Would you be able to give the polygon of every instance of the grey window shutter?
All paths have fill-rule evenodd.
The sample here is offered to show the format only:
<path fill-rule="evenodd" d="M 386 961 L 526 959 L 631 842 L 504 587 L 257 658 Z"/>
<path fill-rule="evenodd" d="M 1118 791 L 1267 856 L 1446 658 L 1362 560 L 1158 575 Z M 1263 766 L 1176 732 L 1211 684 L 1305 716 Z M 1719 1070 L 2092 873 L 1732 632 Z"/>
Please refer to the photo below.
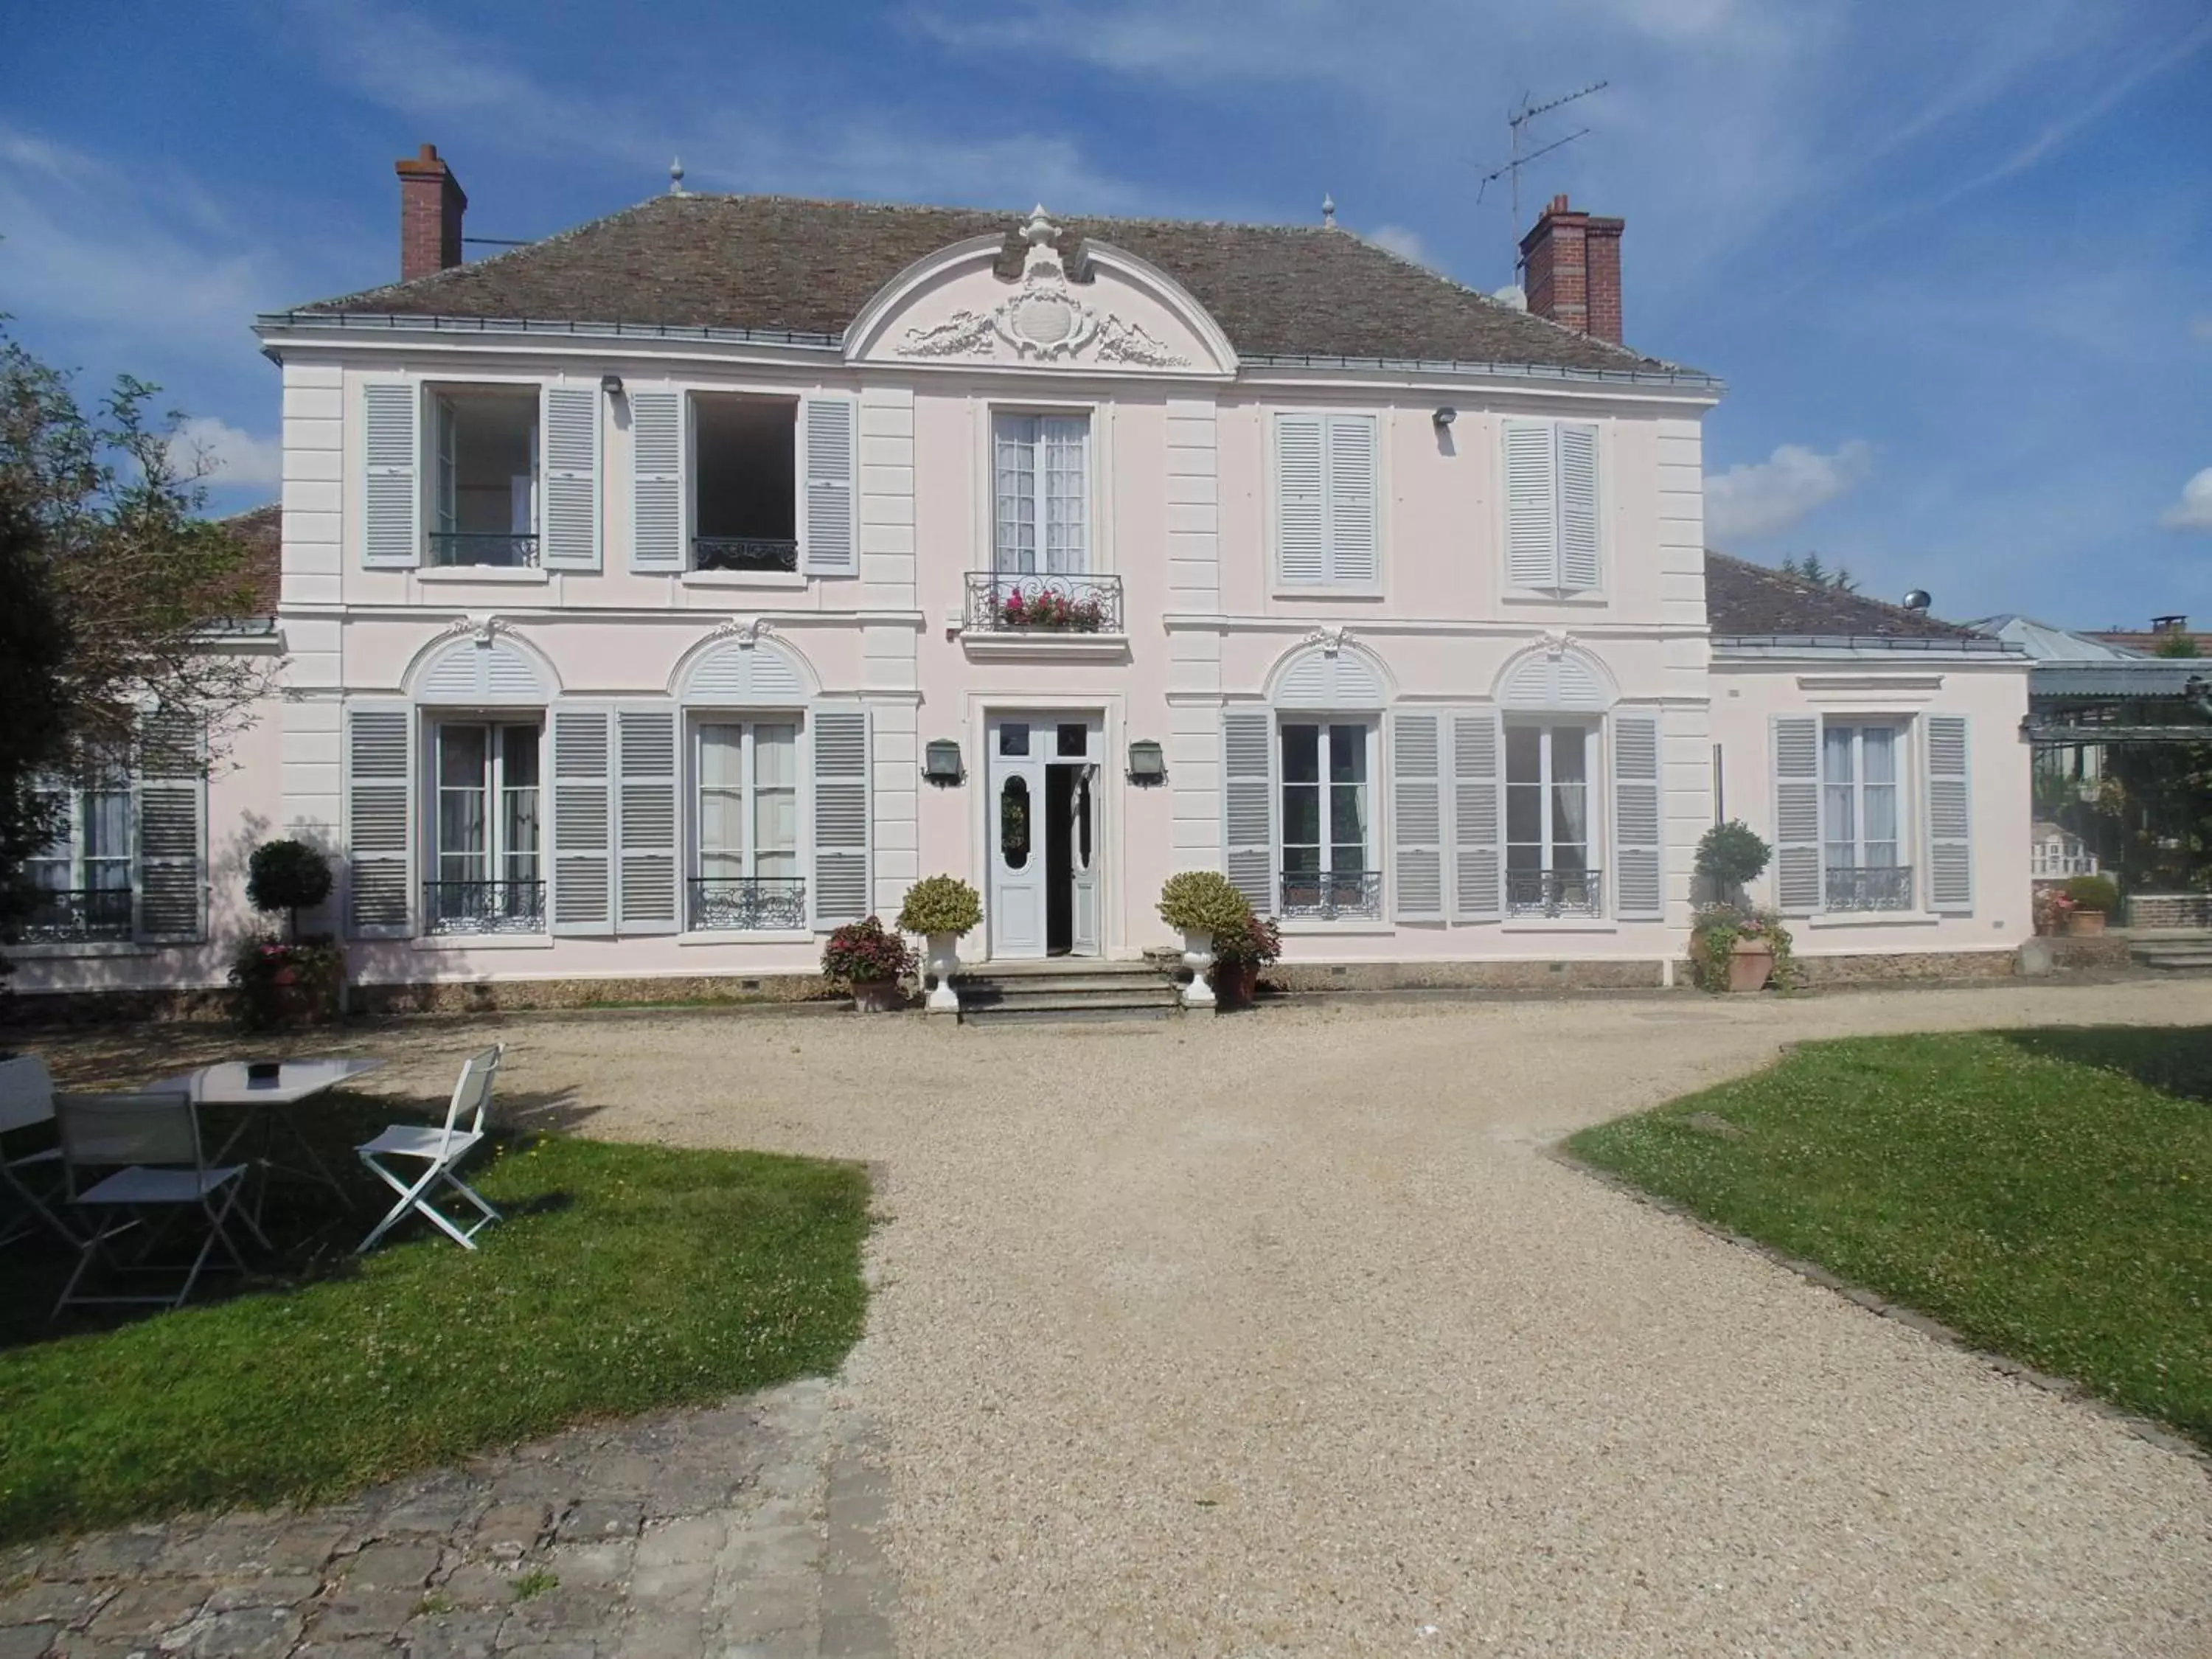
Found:
<path fill-rule="evenodd" d="M 1502 862 L 1498 771 L 1499 761 L 1498 723 L 1495 713 L 1486 710 L 1454 714 L 1450 717 L 1453 811 L 1454 920 L 1474 921 L 1495 921 L 1502 915 Z"/>
<path fill-rule="evenodd" d="M 1933 911 L 1948 915 L 1970 915 L 1973 908 L 1969 722 L 1963 715 L 1929 715 L 1924 718 L 1924 762 L 1929 841 L 1929 905 Z"/>
<path fill-rule="evenodd" d="M 372 380 L 362 387 L 364 493 L 363 563 L 368 567 L 414 568 L 420 562 L 419 388 L 409 381 Z"/>
<path fill-rule="evenodd" d="M 1321 586 L 1328 580 L 1328 520 L 1323 422 L 1318 416 L 1284 415 L 1276 417 L 1279 577 L 1285 586 Z"/>
<path fill-rule="evenodd" d="M 1787 915 L 1808 915 L 1822 908 L 1823 894 L 1820 812 L 1820 721 L 1816 716 L 1788 716 L 1772 720 L 1775 793 L 1775 866 L 1778 908 Z"/>
<path fill-rule="evenodd" d="M 1562 422 L 1558 429 L 1559 517 L 1559 588 L 1566 592 L 1587 592 L 1599 587 L 1601 573 L 1598 455 L 1598 428 L 1593 424 Z"/>
<path fill-rule="evenodd" d="M 1548 423 L 1507 420 L 1504 426 L 1504 459 L 1506 509 L 1507 580 L 1510 586 L 1521 589 L 1550 589 L 1557 585 L 1559 568 L 1556 462 L 1553 428 Z"/>
<path fill-rule="evenodd" d="M 547 386 L 543 398 L 544 471 L 540 532 L 543 566 L 550 570 L 597 571 L 600 567 L 600 410 L 604 395 L 596 385 Z"/>
<path fill-rule="evenodd" d="M 1444 915 L 1440 715 L 1430 713 L 1395 713 L 1391 715 L 1395 918 L 1410 921 L 1442 921 Z"/>
<path fill-rule="evenodd" d="M 623 709 L 617 715 L 617 762 L 618 931 L 628 935 L 677 932 L 679 924 L 678 833 L 677 715 L 673 708 Z"/>
<path fill-rule="evenodd" d="M 803 564 L 807 575 L 842 576 L 859 574 L 856 525 L 856 404 L 848 397 L 808 398 L 804 405 L 804 493 Z"/>
<path fill-rule="evenodd" d="M 1375 421 L 1368 416 L 1338 416 L 1328 420 L 1328 582 L 1340 586 L 1371 586 L 1378 576 L 1377 462 Z"/>
<path fill-rule="evenodd" d="M 685 538 L 686 520 L 683 466 L 684 443 L 684 396 L 682 392 L 641 390 L 629 392 L 633 465 L 631 569 L 646 574 L 677 574 L 687 568 Z"/>
<path fill-rule="evenodd" d="M 1664 915 L 1661 738 L 1658 717 L 1646 714 L 1620 714 L 1613 720 L 1613 845 L 1615 914 L 1620 920 L 1662 920 Z"/>
<path fill-rule="evenodd" d="M 1278 909 L 1274 822 L 1274 720 L 1272 710 L 1241 708 L 1224 712 L 1224 849 L 1225 874 L 1260 916 L 1272 915 Z"/>
<path fill-rule="evenodd" d="M 137 935 L 148 943 L 193 943 L 204 937 L 206 891 L 204 723 L 191 712 L 161 710 L 151 714 L 142 725 L 139 762 L 137 770 Z"/>
<path fill-rule="evenodd" d="M 402 939 L 410 937 L 413 890 L 410 876 L 413 820 L 412 801 L 414 709 L 404 704 L 356 704 L 347 712 L 346 795 L 347 912 L 351 935 L 362 939 Z"/>
<path fill-rule="evenodd" d="M 612 718 L 607 710 L 586 707 L 556 706 L 552 714 L 552 870 L 550 932 L 557 935 L 608 936 L 614 933 L 615 884 L 611 792 Z"/>
<path fill-rule="evenodd" d="M 811 714 L 812 754 L 813 912 L 817 929 L 825 929 L 863 917 L 871 912 L 870 853 L 869 726 L 867 710 L 858 706 L 817 706 Z"/>

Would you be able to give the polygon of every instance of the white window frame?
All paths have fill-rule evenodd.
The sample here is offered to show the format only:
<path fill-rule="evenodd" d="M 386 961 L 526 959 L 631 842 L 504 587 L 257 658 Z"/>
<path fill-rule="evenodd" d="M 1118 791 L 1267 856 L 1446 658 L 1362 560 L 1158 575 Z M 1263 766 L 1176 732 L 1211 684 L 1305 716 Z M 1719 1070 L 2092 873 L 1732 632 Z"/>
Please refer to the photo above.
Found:
<path fill-rule="evenodd" d="M 680 398 L 679 469 L 681 513 L 681 576 L 707 578 L 710 585 L 802 586 L 808 484 L 805 450 L 805 398 L 799 393 L 745 386 L 716 387 L 683 386 L 672 388 Z M 702 569 L 697 564 L 699 494 L 705 477 L 696 433 L 698 406 L 702 399 L 787 405 L 791 416 L 793 563 L 791 571 L 737 571 Z"/>
<path fill-rule="evenodd" d="M 1328 712 L 1299 710 L 1279 712 L 1274 722 L 1273 856 L 1277 915 L 1303 920 L 1377 921 L 1383 918 L 1386 841 L 1378 808 L 1383 798 L 1380 775 L 1382 719 L 1373 711 Z M 1334 890 L 1334 879 L 1346 873 L 1334 869 L 1331 811 L 1333 783 L 1328 775 L 1331 732 L 1338 728 L 1354 729 L 1362 734 L 1362 775 L 1356 784 L 1364 797 L 1361 887 L 1354 903 L 1341 903 Z M 1318 802 L 1319 860 L 1316 879 L 1328 896 L 1317 911 L 1312 907 L 1291 908 L 1285 902 L 1287 858 L 1288 792 L 1293 788 L 1313 788 Z M 1293 726 L 1317 728 L 1316 779 L 1311 783 L 1289 781 L 1285 751 L 1285 734 Z"/>
<path fill-rule="evenodd" d="M 1099 495 L 1101 424 L 1091 407 L 995 405 L 989 409 L 984 456 L 986 556 L 980 568 L 995 575 L 1093 575 L 1103 573 Z M 1075 568 L 1052 569 L 1046 533 L 1049 501 L 1043 467 L 1046 449 L 1044 422 L 1065 422 L 1081 425 L 1083 434 L 1083 500 L 1081 559 Z M 1012 422 L 1031 422 L 1027 445 L 1031 457 L 1028 496 L 1033 531 L 1032 568 L 1005 568 L 1001 562 L 999 458 L 1003 430 Z"/>
<path fill-rule="evenodd" d="M 684 852 L 682 929 L 723 939 L 750 933 L 806 934 L 813 883 L 810 808 L 811 789 L 810 742 L 805 709 L 795 706 L 738 709 L 694 707 L 687 710 L 683 779 Z M 802 883 L 799 920 L 792 927 L 750 929 L 703 927 L 696 918 L 693 882 L 709 878 L 703 866 L 707 855 L 726 856 L 726 850 L 704 847 L 704 731 L 711 726 L 740 727 L 739 811 L 746 829 L 740 874 L 723 879 L 758 880 L 757 728 L 764 725 L 788 726 L 792 732 L 792 776 L 788 787 L 793 798 L 792 878 Z"/>
<path fill-rule="evenodd" d="M 1266 435 L 1267 547 L 1269 586 L 1275 598 L 1350 597 L 1379 599 L 1385 594 L 1389 519 L 1391 500 L 1388 410 L 1295 406 L 1272 409 Z M 1319 420 L 1322 424 L 1323 489 L 1321 512 L 1328 575 L 1321 583 L 1294 582 L 1285 577 L 1284 561 L 1279 426 L 1285 417 Z M 1340 420 L 1361 421 L 1370 427 L 1374 459 L 1373 504 L 1375 544 L 1372 577 L 1346 581 L 1337 574 L 1337 546 L 1326 538 L 1332 517 L 1328 464 L 1329 422 Z"/>
<path fill-rule="evenodd" d="M 1610 537 L 1607 532 L 1607 468 L 1609 451 L 1606 422 L 1534 416 L 1512 416 L 1500 422 L 1496 450 L 1498 472 L 1498 563 L 1503 595 L 1510 601 L 1555 604 L 1603 604 L 1609 594 Z M 1551 441 L 1553 564 L 1550 582 L 1533 585 L 1515 580 L 1512 567 L 1512 502 L 1507 432 L 1515 426 L 1547 428 Z M 1569 585 L 1565 574 L 1565 526 L 1566 521 L 1560 434 L 1568 427 L 1587 428 L 1592 435 L 1595 579 L 1589 585 Z"/>
<path fill-rule="evenodd" d="M 549 893 L 550 786 L 548 723 L 542 711 L 527 719 L 510 717 L 516 711 L 451 712 L 428 712 L 424 793 L 423 881 L 442 886 L 449 881 L 501 885 L 534 882 Z M 443 800 L 448 788 L 479 787 L 484 800 L 484 848 L 476 854 L 458 849 L 449 854 L 443 843 Z M 447 786 L 442 763 L 447 730 L 476 729 L 486 733 L 482 782 L 475 786 Z M 544 932 L 548 923 L 550 905 L 540 901 L 534 917 L 513 915 L 472 927 L 462 918 L 441 927 L 425 894 L 422 927 L 425 933 Z M 537 782 L 530 785 L 511 785 L 507 781 L 507 747 L 506 732 L 526 730 L 535 733 Z M 507 845 L 508 794 L 524 787 L 534 793 L 535 846 L 525 852 Z M 474 877 L 447 877 L 447 857 L 482 859 L 483 872 Z M 529 875 L 512 874 L 517 859 L 526 859 Z"/>
<path fill-rule="evenodd" d="M 1911 787 L 1916 760 L 1912 738 L 1916 722 L 1908 717 L 1886 714 L 1824 714 L 1820 727 L 1820 914 L 1850 914 L 1870 911 L 1891 914 L 1916 911 L 1918 884 L 1926 873 L 1918 862 L 1914 830 L 1917 802 Z M 1892 733 L 1892 780 L 1887 787 L 1894 791 L 1895 858 L 1889 866 L 1865 863 L 1866 780 L 1863 757 L 1864 733 L 1871 728 Z M 1857 871 L 1892 867 L 1906 872 L 1898 882 L 1893 902 L 1835 906 L 1831 900 L 1830 875 L 1838 870 Z M 1847 787 L 1851 791 L 1853 829 L 1850 842 L 1854 860 L 1846 866 L 1832 862 L 1831 849 L 1840 839 L 1832 817 L 1831 789 Z M 1850 732 L 1851 777 L 1846 781 L 1832 780 L 1829 771 L 1829 737 L 1838 730 Z"/>
<path fill-rule="evenodd" d="M 1605 878 L 1608 849 L 1606 831 L 1611 801 L 1603 784 L 1607 774 L 1604 720 L 1596 714 L 1583 711 L 1508 712 L 1498 735 L 1498 848 L 1506 920 L 1564 914 L 1601 918 L 1610 915 Z M 1567 728 L 1581 732 L 1583 740 L 1584 834 L 1583 839 L 1586 903 L 1553 902 L 1548 890 L 1534 902 L 1513 899 L 1514 851 L 1532 844 L 1512 839 L 1512 801 L 1516 781 L 1512 768 L 1514 732 L 1533 730 L 1540 732 L 1538 778 L 1540 873 L 1547 878 L 1562 874 L 1556 867 L 1559 842 L 1553 821 L 1553 758 L 1556 733 Z"/>
<path fill-rule="evenodd" d="M 87 933 L 85 941 L 125 942 L 134 939 L 138 887 L 138 827 L 134 779 L 127 770 L 117 769 L 94 781 L 74 781 L 54 776 L 42 777 L 33 785 L 37 796 L 63 800 L 65 821 L 46 848 L 25 860 L 25 874 L 30 878 L 39 866 L 67 864 L 67 880 L 58 889 L 47 889 L 33 878 L 30 882 L 31 891 L 120 891 L 129 896 L 131 908 L 118 928 L 110 933 Z M 118 794 L 125 800 L 122 851 L 94 855 L 87 851 L 88 815 L 86 807 L 88 795 Z M 94 865 L 120 866 L 125 878 L 120 887 L 96 888 L 89 878 Z"/>
<path fill-rule="evenodd" d="M 544 387 L 539 381 L 491 382 L 427 380 L 420 387 L 422 519 L 419 559 L 426 569 L 501 570 L 519 568 L 507 565 L 439 564 L 434 557 L 435 535 L 456 532 L 458 515 L 453 501 L 455 487 L 452 438 L 453 405 L 479 399 L 507 398 L 533 403 L 526 532 L 509 529 L 509 536 L 528 535 L 536 544 L 529 568 L 544 569 L 545 444 Z M 514 515 L 510 495 L 510 526 Z"/>

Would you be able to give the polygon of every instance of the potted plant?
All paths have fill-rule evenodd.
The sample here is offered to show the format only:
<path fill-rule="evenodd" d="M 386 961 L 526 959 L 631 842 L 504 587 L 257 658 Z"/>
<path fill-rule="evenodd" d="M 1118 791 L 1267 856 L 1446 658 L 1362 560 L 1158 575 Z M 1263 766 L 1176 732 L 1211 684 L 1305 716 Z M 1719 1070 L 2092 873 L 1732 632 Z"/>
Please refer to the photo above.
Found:
<path fill-rule="evenodd" d="M 2108 877 L 2099 875 L 2073 877 L 2065 883 L 2065 892 L 2073 907 L 2067 922 L 2068 933 L 2078 935 L 2100 934 L 2105 931 L 2110 914 L 2118 907 L 2119 895 L 2116 884 Z"/>
<path fill-rule="evenodd" d="M 328 935 L 301 941 L 298 930 L 298 912 L 324 903 L 333 888 L 330 863 L 319 849 L 297 839 L 277 839 L 258 845 L 250 855 L 246 892 L 252 907 L 266 915 L 282 912 L 287 918 L 283 939 L 258 935 L 240 945 L 229 975 L 236 1015 L 250 1029 L 266 1029 L 328 1020 L 337 1015 L 344 971 L 343 952 Z"/>
<path fill-rule="evenodd" d="M 254 908 L 264 914 L 287 913 L 287 938 L 294 942 L 298 939 L 297 917 L 299 910 L 320 905 L 329 896 L 333 884 L 329 862 L 317 848 L 294 838 L 268 841 L 255 848 L 249 860 L 246 896 Z"/>
<path fill-rule="evenodd" d="M 1184 935 L 1183 961 L 1193 975 L 1183 997 L 1185 1007 L 1213 1009 L 1217 1000 L 1207 979 L 1216 938 L 1241 932 L 1249 926 L 1253 913 L 1243 896 L 1218 871 L 1183 871 L 1165 881 L 1157 908 L 1163 920 Z"/>
<path fill-rule="evenodd" d="M 2063 885 L 2045 884 L 2036 888 L 2033 903 L 2034 927 L 2038 934 L 2047 936 L 2061 935 L 2069 932 L 2070 919 L 2076 908 L 2074 900 Z"/>
<path fill-rule="evenodd" d="M 1745 888 L 1766 870 L 1771 853 L 1768 844 L 1741 820 L 1731 820 L 1711 826 L 1699 840 L 1695 854 L 1695 871 L 1709 883 L 1712 901 L 1742 906 Z"/>
<path fill-rule="evenodd" d="M 923 935 L 927 939 L 928 971 L 934 981 L 926 1004 L 929 1012 L 957 1014 L 960 1006 L 951 980 L 958 969 L 958 939 L 978 925 L 982 918 L 980 897 L 974 887 L 951 875 L 936 875 L 922 878 L 908 890 L 897 921 L 902 932 Z"/>
<path fill-rule="evenodd" d="M 1795 980 L 1790 936 L 1778 917 L 1771 913 L 1735 904 L 1718 903 L 1701 907 L 1692 921 L 1692 967 L 1696 983 L 1709 992 L 1755 993 L 1771 983 L 1787 989 Z"/>
<path fill-rule="evenodd" d="M 1096 599 L 1074 599 L 1062 593 L 1047 591 L 1025 595 L 1018 592 L 1008 595 L 1000 605 L 1000 618 L 1006 628 L 1093 633 L 1102 630 L 1104 608 Z"/>
<path fill-rule="evenodd" d="M 1218 933 L 1213 941 L 1213 980 L 1217 994 L 1229 1006 L 1249 1006 L 1255 998 L 1261 969 L 1279 959 L 1280 952 L 1279 930 L 1273 920 L 1252 915 L 1243 928 Z"/>
<path fill-rule="evenodd" d="M 885 929 L 878 918 L 872 915 L 861 921 L 847 924 L 833 931 L 822 953 L 822 974 L 832 983 L 850 988 L 857 1012 L 882 1012 L 898 1008 L 902 1000 L 897 981 L 914 967 L 911 951 L 899 934 Z"/>

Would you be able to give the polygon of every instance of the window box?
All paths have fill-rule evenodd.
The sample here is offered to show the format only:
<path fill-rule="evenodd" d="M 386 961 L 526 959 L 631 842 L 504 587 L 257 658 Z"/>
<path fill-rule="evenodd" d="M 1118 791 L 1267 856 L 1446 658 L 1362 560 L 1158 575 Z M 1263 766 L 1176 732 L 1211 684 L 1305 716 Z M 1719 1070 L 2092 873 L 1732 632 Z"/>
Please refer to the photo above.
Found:
<path fill-rule="evenodd" d="M 1042 574 L 980 571 L 968 573 L 963 628 L 967 632 L 991 634 L 1120 635 L 1123 630 L 1121 581 L 1118 575 Z"/>

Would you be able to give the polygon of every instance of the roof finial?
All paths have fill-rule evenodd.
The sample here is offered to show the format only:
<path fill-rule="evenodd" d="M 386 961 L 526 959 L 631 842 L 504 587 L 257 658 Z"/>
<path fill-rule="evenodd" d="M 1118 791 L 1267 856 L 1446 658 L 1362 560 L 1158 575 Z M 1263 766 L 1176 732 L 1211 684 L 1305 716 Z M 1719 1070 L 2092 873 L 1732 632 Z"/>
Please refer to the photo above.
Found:
<path fill-rule="evenodd" d="M 679 155 L 672 159 L 669 168 L 670 185 L 670 193 L 676 195 L 687 194 L 684 185 L 684 169 Z"/>
<path fill-rule="evenodd" d="M 1024 230 L 1024 238 L 1033 248 L 1043 247 L 1054 242 L 1060 234 L 1041 202 L 1035 208 Z"/>
<path fill-rule="evenodd" d="M 1325 192 L 1322 206 L 1322 225 L 1324 228 L 1335 228 L 1335 205 L 1332 195 Z"/>

